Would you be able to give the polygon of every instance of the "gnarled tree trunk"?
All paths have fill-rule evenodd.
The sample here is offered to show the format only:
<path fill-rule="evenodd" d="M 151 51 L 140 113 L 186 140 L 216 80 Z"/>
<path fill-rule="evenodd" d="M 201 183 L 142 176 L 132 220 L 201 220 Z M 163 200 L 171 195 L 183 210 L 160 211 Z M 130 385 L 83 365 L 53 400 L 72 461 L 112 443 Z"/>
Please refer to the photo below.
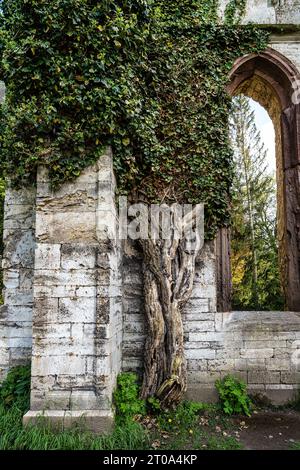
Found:
<path fill-rule="evenodd" d="M 148 329 L 145 349 L 144 366 L 144 375 L 141 394 L 143 398 L 156 395 L 164 406 L 176 405 L 182 398 L 187 388 L 187 369 L 184 351 L 184 338 L 182 318 L 182 309 L 190 297 L 192 291 L 195 272 L 195 260 L 200 248 L 199 243 L 196 249 L 186 250 L 186 240 L 174 237 L 175 230 L 173 228 L 170 240 L 156 239 L 140 240 L 144 256 L 143 266 L 145 306 Z"/>

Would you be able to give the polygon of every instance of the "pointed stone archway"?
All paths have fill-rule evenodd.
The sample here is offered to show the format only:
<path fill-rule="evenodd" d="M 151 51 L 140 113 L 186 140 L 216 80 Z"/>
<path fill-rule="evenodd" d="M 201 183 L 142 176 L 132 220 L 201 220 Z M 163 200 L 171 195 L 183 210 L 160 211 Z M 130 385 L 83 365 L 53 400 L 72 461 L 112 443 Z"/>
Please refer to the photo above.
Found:
<path fill-rule="evenodd" d="M 286 305 L 286 309 L 292 311 L 300 311 L 300 77 L 299 72 L 293 64 L 284 56 L 271 48 L 259 54 L 251 54 L 237 60 L 230 74 L 230 80 L 227 90 L 230 95 L 244 94 L 258 102 L 265 108 L 273 122 L 276 142 L 277 190 L 277 208 L 280 270 Z M 217 261 L 218 311 L 231 311 L 230 238 L 228 230 L 221 229 L 216 239 Z"/>

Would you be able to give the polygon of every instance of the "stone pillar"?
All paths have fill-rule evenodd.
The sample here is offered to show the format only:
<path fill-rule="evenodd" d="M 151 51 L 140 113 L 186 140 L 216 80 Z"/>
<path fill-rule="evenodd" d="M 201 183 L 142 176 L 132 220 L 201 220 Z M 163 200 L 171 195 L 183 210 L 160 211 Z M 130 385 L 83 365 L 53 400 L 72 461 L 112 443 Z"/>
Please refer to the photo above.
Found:
<path fill-rule="evenodd" d="M 0 307 L 0 381 L 4 378 L 9 368 L 29 362 L 31 357 L 32 329 L 32 309 L 33 295 L 32 291 L 33 277 L 34 247 L 34 215 L 35 189 L 17 190 L 7 188 L 6 192 L 4 210 L 4 229 L 3 234 L 4 250 L 2 263 L 4 291 L 3 289 L 4 305 Z"/>
<path fill-rule="evenodd" d="M 119 276 L 119 252 L 116 238 L 117 222 L 114 198 L 115 186 L 111 154 L 108 150 L 93 167 L 89 167 L 73 182 L 64 184 L 62 188 L 55 192 L 50 189 L 47 171 L 43 168 L 39 168 L 37 180 L 36 233 L 37 242 L 35 255 L 32 369 L 31 409 L 24 417 L 25 424 L 43 413 L 54 423 L 67 427 L 84 416 L 88 428 L 97 432 L 108 431 L 113 425 L 112 397 L 116 376 L 120 369 L 122 322 L 120 302 L 121 296 L 121 284 Z"/>

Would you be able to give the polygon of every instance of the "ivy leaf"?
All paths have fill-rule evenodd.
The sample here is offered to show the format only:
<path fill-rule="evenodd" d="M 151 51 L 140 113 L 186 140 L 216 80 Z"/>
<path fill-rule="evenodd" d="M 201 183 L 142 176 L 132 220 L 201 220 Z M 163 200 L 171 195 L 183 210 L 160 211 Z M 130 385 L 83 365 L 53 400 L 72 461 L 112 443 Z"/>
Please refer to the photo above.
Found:
<path fill-rule="evenodd" d="M 130 145 L 130 139 L 129 138 L 126 138 L 122 139 L 122 141 L 123 145 L 127 146 Z"/>

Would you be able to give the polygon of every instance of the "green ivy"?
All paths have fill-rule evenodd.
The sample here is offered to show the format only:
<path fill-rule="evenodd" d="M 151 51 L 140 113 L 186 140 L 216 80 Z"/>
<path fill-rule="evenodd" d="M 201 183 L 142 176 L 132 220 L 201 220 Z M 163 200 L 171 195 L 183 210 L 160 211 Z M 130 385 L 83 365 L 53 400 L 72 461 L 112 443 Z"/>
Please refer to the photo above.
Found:
<path fill-rule="evenodd" d="M 17 406 L 25 411 L 29 408 L 30 390 L 31 368 L 30 364 L 25 366 L 17 366 L 11 369 L 8 373 L 7 377 L 2 383 L 0 387 L 0 404 L 3 404 L 7 409 L 13 406 Z"/>
<path fill-rule="evenodd" d="M 228 375 L 221 380 L 216 380 L 216 386 L 219 396 L 221 403 L 222 408 L 225 413 L 230 415 L 243 413 L 248 416 L 252 415 L 251 414 L 252 403 L 250 399 L 247 394 L 247 387 L 244 381 L 236 378 L 232 376 Z"/>
<path fill-rule="evenodd" d="M 247 0 L 230 0 L 225 9 L 225 20 L 227 23 L 232 25 L 240 23 L 245 13 Z"/>
<path fill-rule="evenodd" d="M 267 34 L 252 25 L 241 26 L 235 23 L 241 16 L 241 2 L 229 2 L 223 25 L 217 17 L 217 0 L 104 0 L 3 0 L 0 27 L 1 78 L 7 85 L 6 101 L 1 111 L 0 130 L 0 156 L 2 169 L 15 185 L 34 184 L 38 164 L 47 165 L 54 188 L 79 175 L 83 169 L 97 160 L 107 145 L 112 146 L 119 191 L 137 198 L 141 196 L 149 202 L 204 202 L 206 206 L 206 237 L 213 238 L 216 228 L 229 222 L 228 196 L 232 178 L 232 154 L 228 137 L 228 117 L 230 113 L 231 101 L 225 90 L 229 72 L 236 58 L 249 53 L 262 51 L 267 43 Z"/>
<path fill-rule="evenodd" d="M 136 415 L 141 415 L 145 414 L 146 410 L 146 406 L 145 401 L 139 398 L 139 386 L 137 382 L 137 375 L 133 373 L 128 372 L 119 374 L 117 380 L 117 387 L 113 394 L 114 402 L 116 408 L 117 422 L 122 423 L 132 421 Z"/>

